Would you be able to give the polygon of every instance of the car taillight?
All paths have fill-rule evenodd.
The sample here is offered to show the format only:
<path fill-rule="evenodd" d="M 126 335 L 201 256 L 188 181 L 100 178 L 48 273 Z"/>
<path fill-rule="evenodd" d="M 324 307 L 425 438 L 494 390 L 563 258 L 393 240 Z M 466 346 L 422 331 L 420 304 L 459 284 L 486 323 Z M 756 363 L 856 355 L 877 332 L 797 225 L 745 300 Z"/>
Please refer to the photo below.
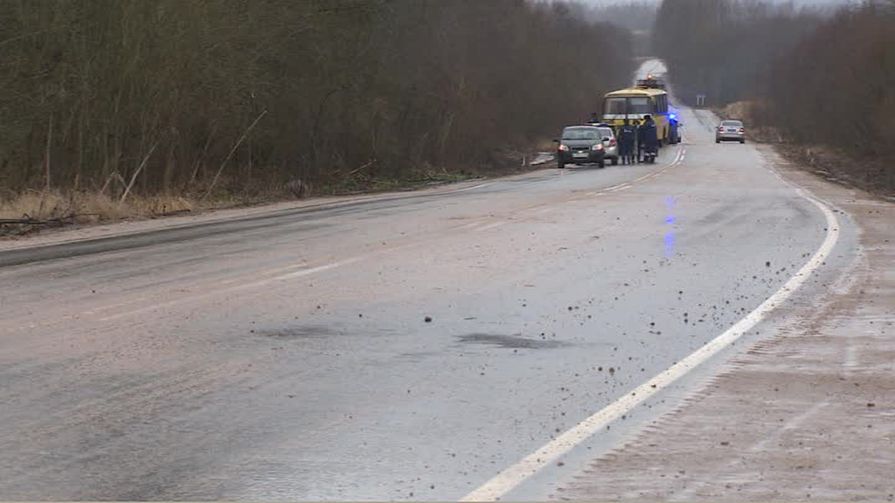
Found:
<path fill-rule="evenodd" d="M 725 126 L 719 126 L 718 128 L 718 132 L 719 131 L 723 132 L 725 128 L 723 127 Z"/>
<path fill-rule="evenodd" d="M 739 133 L 744 133 L 744 128 L 739 128 Z"/>
<path fill-rule="evenodd" d="M 617 141 L 615 138 L 611 138 L 609 141 L 610 148 L 617 145 Z"/>
<path fill-rule="evenodd" d="M 597 143 L 592 146 L 592 150 L 599 151 L 599 150 L 603 150 L 604 147 L 603 147 L 602 143 Z"/>
<path fill-rule="evenodd" d="M 569 149 L 569 147 L 563 144 L 560 144 L 558 148 L 559 151 L 568 151 Z"/>

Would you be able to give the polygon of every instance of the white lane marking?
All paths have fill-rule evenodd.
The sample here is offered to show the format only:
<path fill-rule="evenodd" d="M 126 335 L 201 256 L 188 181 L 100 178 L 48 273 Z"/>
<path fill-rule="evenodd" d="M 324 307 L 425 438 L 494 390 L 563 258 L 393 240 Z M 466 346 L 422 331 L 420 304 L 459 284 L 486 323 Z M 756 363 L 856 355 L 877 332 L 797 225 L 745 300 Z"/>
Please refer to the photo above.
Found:
<path fill-rule="evenodd" d="M 853 342 L 851 337 L 847 337 L 847 346 L 845 354 L 845 359 L 843 363 L 843 373 L 844 377 L 852 377 L 853 371 L 858 365 L 857 349 Z"/>
<path fill-rule="evenodd" d="M 607 189 L 606 192 L 615 192 L 625 190 L 632 187 L 630 186 L 632 185 L 625 183 L 627 184 L 622 184 L 611 189 Z"/>
<path fill-rule="evenodd" d="M 678 150 L 676 154 L 675 159 L 657 171 L 645 174 L 631 181 L 630 183 L 635 183 L 639 182 L 658 176 L 662 173 L 669 168 L 674 166 L 679 165 L 683 162 L 686 150 L 682 145 Z"/>
<path fill-rule="evenodd" d="M 834 213 L 822 202 L 800 189 L 796 189 L 797 193 L 814 204 L 825 216 L 827 228 L 825 239 L 810 260 L 778 290 L 755 309 L 720 335 L 680 361 L 563 433 L 536 451 L 510 466 L 464 497 L 461 501 L 496 501 L 530 477 L 568 452 L 644 401 L 668 386 L 740 338 L 781 304 L 806 281 L 811 274 L 823 265 L 839 238 L 839 223 Z"/>
<path fill-rule="evenodd" d="M 485 225 L 476 229 L 476 231 L 483 231 L 496 228 L 504 225 L 508 222 L 504 221 L 497 221 L 499 222 L 494 222 L 487 225 Z"/>
<path fill-rule="evenodd" d="M 468 191 L 476 189 L 481 188 L 494 184 L 496 182 L 486 182 L 488 183 L 483 183 L 475 185 L 470 187 L 449 191 L 448 193 L 456 193 Z"/>
<path fill-rule="evenodd" d="M 478 221 L 474 221 L 469 223 L 467 223 L 459 226 L 456 228 L 465 230 L 467 229 L 471 230 L 482 225 L 484 225 L 484 222 Z"/>
<path fill-rule="evenodd" d="M 115 320 L 120 318 L 134 315 L 156 310 L 165 307 L 182 304 L 224 293 L 230 293 L 242 290 L 264 286 L 273 282 L 280 281 L 305 276 L 350 264 L 362 260 L 362 257 L 356 257 L 341 261 L 301 270 L 281 275 L 252 282 L 245 283 L 231 287 L 216 289 L 203 294 L 194 295 L 184 298 L 157 303 L 99 318 L 102 322 Z"/>
<path fill-rule="evenodd" d="M 350 262 L 351 261 L 343 261 L 305 269 L 285 274 L 274 277 L 273 280 L 282 280 L 305 276 L 319 272 L 335 268 Z M 260 283 L 261 284 L 272 281 L 270 280 Z M 355 262 L 356 260 L 350 260 Z"/>

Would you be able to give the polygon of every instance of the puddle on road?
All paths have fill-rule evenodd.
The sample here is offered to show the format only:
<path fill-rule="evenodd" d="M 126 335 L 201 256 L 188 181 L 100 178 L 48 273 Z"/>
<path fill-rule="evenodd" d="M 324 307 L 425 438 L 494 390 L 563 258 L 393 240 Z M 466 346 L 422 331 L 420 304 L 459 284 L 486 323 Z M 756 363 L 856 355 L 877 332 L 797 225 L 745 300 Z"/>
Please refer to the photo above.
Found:
<path fill-rule="evenodd" d="M 549 349 L 569 346 L 570 344 L 562 341 L 537 339 L 527 338 L 520 335 L 474 333 L 472 334 L 458 336 L 457 339 L 461 342 L 469 344 L 476 344 L 489 345 L 509 349 Z"/>

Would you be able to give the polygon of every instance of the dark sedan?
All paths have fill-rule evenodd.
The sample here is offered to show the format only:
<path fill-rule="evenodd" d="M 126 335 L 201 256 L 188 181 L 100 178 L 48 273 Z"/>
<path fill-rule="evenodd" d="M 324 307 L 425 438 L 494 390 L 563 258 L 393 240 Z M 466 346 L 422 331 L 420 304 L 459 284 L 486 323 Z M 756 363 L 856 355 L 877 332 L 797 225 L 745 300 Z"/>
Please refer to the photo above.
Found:
<path fill-rule="evenodd" d="M 599 128 L 591 126 L 571 126 L 563 129 L 561 140 L 553 140 L 558 144 L 557 153 L 558 168 L 564 168 L 566 164 L 598 164 L 601 169 L 605 166 L 605 150 Z"/>

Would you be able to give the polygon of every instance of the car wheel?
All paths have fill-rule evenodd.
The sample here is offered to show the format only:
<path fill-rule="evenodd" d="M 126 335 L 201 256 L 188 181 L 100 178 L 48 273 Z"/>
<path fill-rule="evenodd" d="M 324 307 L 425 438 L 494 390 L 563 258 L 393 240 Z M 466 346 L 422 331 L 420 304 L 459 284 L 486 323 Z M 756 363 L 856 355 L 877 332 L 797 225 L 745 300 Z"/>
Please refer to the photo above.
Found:
<path fill-rule="evenodd" d="M 716 138 L 715 143 L 716 141 L 716 145 L 717 144 L 721 143 L 721 140 Z"/>
<path fill-rule="evenodd" d="M 741 140 L 740 141 L 741 144 L 745 144 L 745 139 Z"/>
<path fill-rule="evenodd" d="M 617 157 L 611 159 L 611 164 L 614 166 L 618 165 L 619 160 L 618 159 Z"/>
<path fill-rule="evenodd" d="M 598 166 L 600 168 L 604 168 L 605 166 L 605 162 L 606 161 L 603 160 L 599 161 Z"/>

